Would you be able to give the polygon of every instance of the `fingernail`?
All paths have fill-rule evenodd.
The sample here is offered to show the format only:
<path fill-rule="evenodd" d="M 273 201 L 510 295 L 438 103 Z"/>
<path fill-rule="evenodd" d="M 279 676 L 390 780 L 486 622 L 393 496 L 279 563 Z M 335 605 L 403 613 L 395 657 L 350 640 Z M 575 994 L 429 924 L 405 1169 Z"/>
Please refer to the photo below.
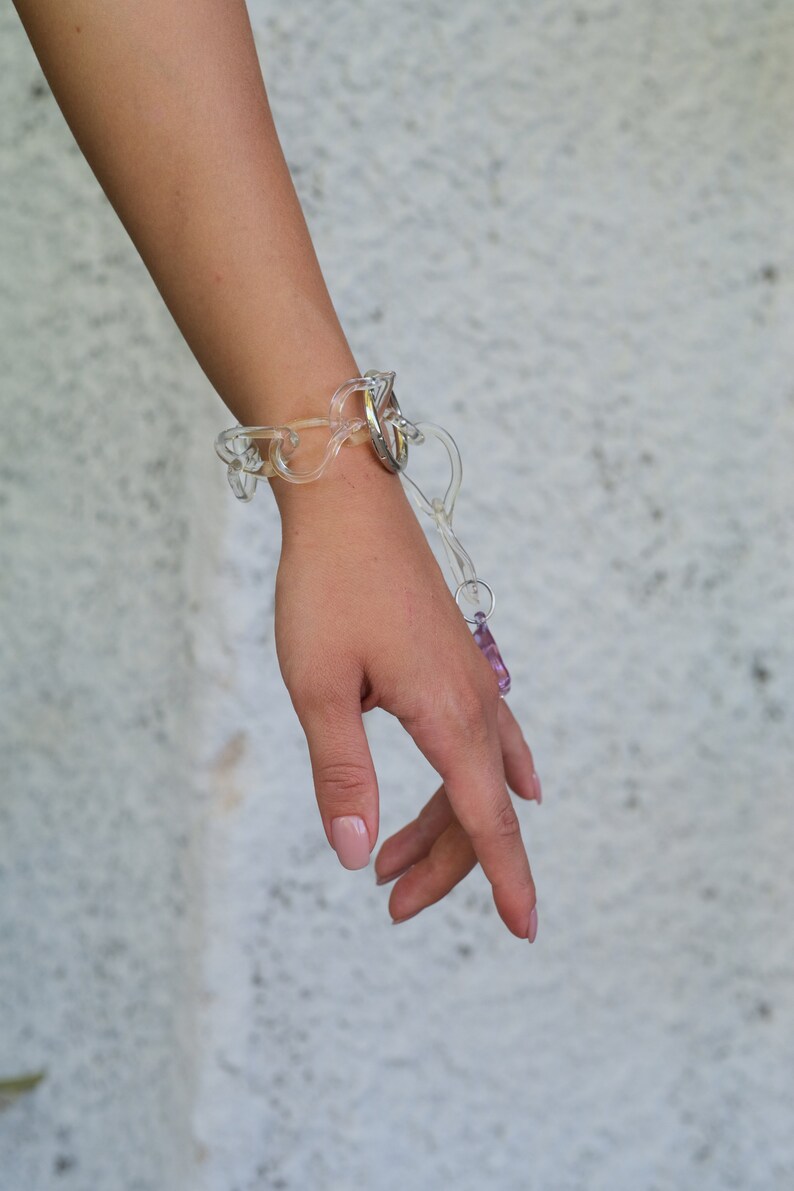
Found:
<path fill-rule="evenodd" d="M 400 918 L 392 918 L 392 924 L 395 925 L 404 922 L 413 917 L 417 915 L 421 911 L 417 910 L 410 914 L 404 916 Z"/>
<path fill-rule="evenodd" d="M 365 821 L 360 816 L 348 815 L 334 818 L 331 822 L 331 834 L 334 848 L 342 865 L 348 869 L 359 869 L 368 866 L 370 855 L 370 845 Z"/>
<path fill-rule="evenodd" d="M 537 934 L 538 920 L 537 907 L 535 906 L 532 910 L 530 915 L 528 935 L 527 936 L 530 943 L 534 943 Z"/>
<path fill-rule="evenodd" d="M 388 875 L 376 877 L 376 884 L 380 885 L 391 882 L 409 870 L 412 866 L 410 864 L 403 869 Z"/>
<path fill-rule="evenodd" d="M 542 802 L 542 789 L 539 777 L 535 770 L 533 773 L 533 778 L 536 794 L 536 802 L 541 805 Z"/>

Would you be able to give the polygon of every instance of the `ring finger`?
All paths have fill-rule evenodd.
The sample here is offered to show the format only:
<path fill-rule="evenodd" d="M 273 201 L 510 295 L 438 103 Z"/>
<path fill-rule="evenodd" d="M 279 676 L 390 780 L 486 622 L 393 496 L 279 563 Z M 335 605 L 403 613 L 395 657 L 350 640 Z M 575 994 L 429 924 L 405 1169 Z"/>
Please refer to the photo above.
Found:
<path fill-rule="evenodd" d="M 395 924 L 418 914 L 421 910 L 440 900 L 477 865 L 477 856 L 468 836 L 457 819 L 453 818 L 446 828 L 440 833 L 427 854 L 416 862 L 397 882 L 392 890 L 389 902 L 389 911 Z"/>

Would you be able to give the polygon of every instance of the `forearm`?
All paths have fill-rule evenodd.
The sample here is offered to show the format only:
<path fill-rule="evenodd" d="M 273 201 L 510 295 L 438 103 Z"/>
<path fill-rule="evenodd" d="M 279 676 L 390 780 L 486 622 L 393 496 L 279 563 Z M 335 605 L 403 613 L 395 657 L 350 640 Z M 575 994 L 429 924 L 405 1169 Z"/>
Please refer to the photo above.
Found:
<path fill-rule="evenodd" d="M 293 416 L 326 414 L 333 389 L 358 370 L 327 291 L 274 126 L 243 0 L 14 0 L 49 84 L 81 149 L 136 246 L 183 335 L 219 395 L 242 424 L 274 423 Z"/>

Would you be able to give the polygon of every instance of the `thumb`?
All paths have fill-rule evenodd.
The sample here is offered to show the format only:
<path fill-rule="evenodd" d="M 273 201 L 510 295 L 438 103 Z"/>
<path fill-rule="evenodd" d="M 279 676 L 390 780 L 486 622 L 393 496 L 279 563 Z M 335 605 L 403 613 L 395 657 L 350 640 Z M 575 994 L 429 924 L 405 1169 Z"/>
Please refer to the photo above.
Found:
<path fill-rule="evenodd" d="M 307 739 L 316 796 L 328 840 L 345 869 L 359 869 L 367 866 L 378 835 L 378 784 L 362 718 L 360 698 L 355 684 L 351 684 L 349 692 L 340 693 L 338 685 L 325 695 L 315 686 L 307 696 L 292 698 Z"/>

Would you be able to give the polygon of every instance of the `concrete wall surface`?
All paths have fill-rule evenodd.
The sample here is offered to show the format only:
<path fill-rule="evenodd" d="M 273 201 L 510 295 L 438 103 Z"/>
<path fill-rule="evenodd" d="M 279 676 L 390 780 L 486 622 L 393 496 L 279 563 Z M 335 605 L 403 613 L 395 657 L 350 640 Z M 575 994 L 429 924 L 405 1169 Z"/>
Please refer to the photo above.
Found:
<path fill-rule="evenodd" d="M 278 671 L 271 628 L 279 524 L 268 492 L 244 507 L 231 497 L 211 440 L 229 422 L 70 135 L 10 3 L 0 5 L 0 674 L 0 1078 L 43 1069 L 36 1091 L 0 1106 L 0 1191 L 483 1191 L 788 1191 L 794 1184 L 794 747 L 794 222 L 794 9 L 788 0 L 672 1 L 407 0 L 249 5 L 276 120 L 341 321 L 363 367 L 394 368 L 405 414 L 444 423 L 460 442 L 465 474 L 455 525 L 499 599 L 492 626 L 514 675 L 510 702 L 535 750 L 545 803 L 518 806 L 539 894 L 539 939 L 529 948 L 504 929 L 479 869 L 439 904 L 394 931 L 371 869 L 346 872 L 328 847 L 316 808 L 305 742 Z M 377 710 L 365 718 L 382 789 L 381 841 L 412 817 L 433 789 L 434 776 L 394 719 Z M 332 615 L 344 615 L 345 591 L 332 593 Z"/>

